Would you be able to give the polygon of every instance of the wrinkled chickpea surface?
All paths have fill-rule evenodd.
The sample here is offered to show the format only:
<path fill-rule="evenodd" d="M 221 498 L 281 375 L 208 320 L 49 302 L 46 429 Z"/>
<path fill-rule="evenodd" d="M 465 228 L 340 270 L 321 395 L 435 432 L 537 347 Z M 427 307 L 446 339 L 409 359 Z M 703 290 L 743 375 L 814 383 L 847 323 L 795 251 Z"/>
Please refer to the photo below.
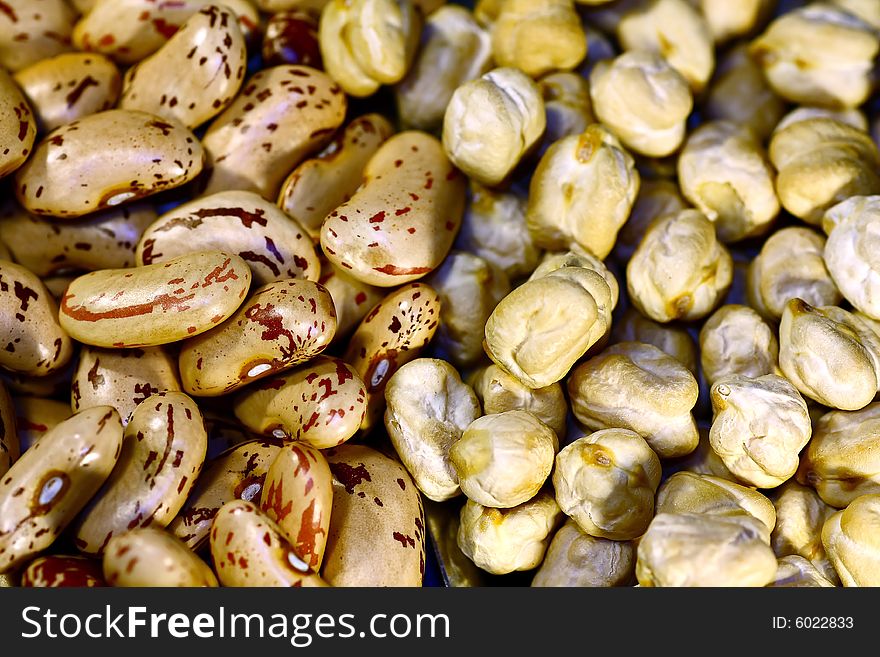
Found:
<path fill-rule="evenodd" d="M 0 13 L 0 586 L 422 586 L 432 551 L 449 586 L 856 586 L 880 584 L 880 159 L 874 69 L 880 48 L 879 13 L 858 2 L 728 2 L 705 0 L 507 0 L 445 3 L 410 0 L 186 0 L 176 3 L 51 0 L 34 13 L 29 0 L 6 0 Z"/>

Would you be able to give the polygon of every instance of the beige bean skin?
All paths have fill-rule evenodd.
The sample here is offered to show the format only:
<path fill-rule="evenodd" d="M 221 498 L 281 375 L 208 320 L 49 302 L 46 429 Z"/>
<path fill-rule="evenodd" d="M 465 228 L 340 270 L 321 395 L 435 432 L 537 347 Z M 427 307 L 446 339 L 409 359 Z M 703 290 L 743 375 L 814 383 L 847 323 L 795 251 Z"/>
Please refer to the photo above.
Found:
<path fill-rule="evenodd" d="M 120 454 L 122 441 L 122 429 L 118 414 L 113 408 L 104 406 L 86 410 L 61 423 L 44 435 L 42 439 L 25 452 L 0 482 L 0 572 L 8 571 L 49 546 L 95 493 L 111 472 Z"/>
<path fill-rule="evenodd" d="M 20 452 L 23 453 L 39 440 L 42 436 L 72 415 L 71 408 L 68 403 L 46 398 L 25 396 L 16 396 L 14 400 L 15 412 L 15 424 Z"/>
<path fill-rule="evenodd" d="M 247 62 L 246 43 L 234 13 L 226 7 L 211 4 L 189 18 L 173 36 L 155 53 L 129 69 L 126 73 L 119 106 L 124 109 L 133 109 L 148 112 L 169 120 L 175 120 L 192 129 L 213 118 L 232 102 L 243 82 Z"/>
<path fill-rule="evenodd" d="M 419 279 L 439 266 L 451 247 L 461 223 L 465 197 L 465 179 L 447 159 L 440 141 L 424 132 L 408 131 L 396 135 L 384 143 L 370 160 L 364 171 L 363 184 L 351 199 L 329 214 L 321 229 L 321 246 L 330 261 L 347 269 L 352 276 L 371 285 L 389 287 Z"/>
<path fill-rule="evenodd" d="M 352 121 L 323 149 L 313 157 L 304 161 L 292 171 L 283 184 L 278 199 L 278 206 L 306 229 L 310 236 L 317 240 L 324 220 L 333 210 L 350 199 L 362 183 L 364 168 L 378 149 L 394 132 L 393 126 L 381 114 L 366 114 Z"/>
<path fill-rule="evenodd" d="M 0 355 L 0 367 L 23 374 L 41 376 L 53 373 L 65 367 L 72 357 L 73 345 L 67 333 L 57 321 L 57 304 L 39 279 L 27 269 L 8 261 L 0 261 L 0 344 L 4 347 Z"/>
<path fill-rule="evenodd" d="M 418 490 L 403 466 L 374 450 L 360 445 L 345 445 L 325 452 L 333 477 L 333 509 L 322 574 L 331 586 L 420 586 L 424 572 L 425 544 L 424 514 Z"/>
<path fill-rule="evenodd" d="M 243 443 L 222 454 L 205 467 L 198 479 L 195 487 L 176 518 L 169 523 L 167 529 L 194 551 L 198 550 L 208 538 L 212 522 L 218 511 L 225 503 L 236 499 L 259 502 L 268 468 L 282 447 L 282 443 L 279 439 L 266 438 Z"/>
<path fill-rule="evenodd" d="M 326 459 L 320 451 L 304 443 L 289 443 L 282 448 L 270 466 L 264 483 L 260 508 L 266 515 L 277 523 L 298 557 L 312 570 L 318 572 L 322 562 L 330 525 L 333 496 L 332 475 Z"/>
<path fill-rule="evenodd" d="M 6 474 L 12 465 L 20 456 L 20 447 L 19 440 L 16 430 L 16 411 L 11 397 L 5 385 L 0 382 L 0 477 Z"/>
<path fill-rule="evenodd" d="M 215 396 L 228 393 L 254 381 L 272 376 L 313 358 L 330 344 L 336 329 L 335 309 L 329 292 L 318 283 L 292 279 L 273 283 L 256 290 L 228 320 L 203 334 L 185 341 L 181 346 L 179 364 L 183 388 L 190 394 L 200 396 Z"/>
<path fill-rule="evenodd" d="M 382 419 L 384 402 L 384 392 L 387 382 L 400 367 L 418 356 L 424 346 L 430 341 L 437 329 L 440 313 L 440 300 L 436 292 L 428 286 L 418 282 L 402 286 L 389 294 L 367 314 L 350 339 L 344 358 L 361 378 L 365 386 L 367 401 L 367 408 L 361 427 L 366 430 Z"/>
<path fill-rule="evenodd" d="M 70 39 L 75 19 L 75 13 L 64 0 L 6 0 L 0 13 L 0 68 L 4 67 L 10 71 L 15 72 L 33 63 L 71 49 Z"/>
<path fill-rule="evenodd" d="M 234 402 L 235 416 L 249 429 L 259 434 L 280 435 L 288 439 L 299 440 L 319 449 L 324 449 L 338 445 L 353 437 L 361 425 L 366 409 L 367 395 L 363 381 L 352 366 L 336 359 L 321 356 L 285 375 L 262 380 L 241 393 Z"/>
<path fill-rule="evenodd" d="M 260 511 L 256 505 L 244 500 L 235 500 L 224 505 L 217 514 L 211 532 L 211 553 L 220 583 L 226 587 L 326 587 L 327 583 L 301 560 L 276 523 Z"/>
<path fill-rule="evenodd" d="M 90 558 L 80 556 L 48 555 L 33 560 L 22 573 L 20 586 L 25 587 L 55 588 L 74 587 L 80 588 L 84 587 L 89 588 L 106 586 L 100 563 Z"/>
<path fill-rule="evenodd" d="M 102 554 L 111 538 L 135 527 L 166 526 L 182 507 L 202 468 L 207 446 L 207 435 L 201 413 L 193 400 L 179 391 L 153 394 L 134 411 L 125 430 L 122 451 L 117 466 L 102 488 L 80 515 L 75 527 L 75 544 L 85 554 Z"/>
<path fill-rule="evenodd" d="M 301 161 L 324 146 L 344 119 L 346 108 L 345 96 L 337 84 L 327 75 L 310 67 L 285 65 L 264 69 L 249 78 L 236 100 L 214 120 L 201 142 L 210 157 L 210 171 L 205 194 L 231 189 L 257 192 L 268 200 L 274 201 L 286 176 Z"/>
<path fill-rule="evenodd" d="M 0 211 L 0 237 L 9 248 L 15 261 L 44 279 L 55 274 L 70 271 L 124 268 L 135 265 L 135 246 L 144 230 L 156 219 L 156 212 L 149 203 L 135 203 L 92 214 L 82 220 L 59 223 L 27 212 L 11 199 Z"/>
<path fill-rule="evenodd" d="M 155 393 L 181 390 L 176 358 L 167 347 L 154 347 L 127 349 L 104 349 L 85 345 L 81 348 L 78 363 L 71 386 L 71 408 L 76 412 L 93 406 L 106 405 L 113 406 L 119 412 L 123 425 L 127 424 L 131 414 L 137 406 Z"/>
<path fill-rule="evenodd" d="M 136 250 L 136 260 L 139 265 L 151 265 L 192 252 L 216 249 L 235 253 L 249 264 L 255 282 L 259 285 L 290 278 L 318 279 L 321 268 L 314 246 L 302 226 L 256 193 L 244 191 L 225 191 L 199 198 L 179 206 L 164 214 L 143 232 Z"/>
<path fill-rule="evenodd" d="M 24 96 L 11 76 L 0 67 L 0 145 L 4 146 L 0 152 L 0 179 L 17 170 L 24 164 L 33 147 L 36 137 L 37 125 L 32 111 Z"/>
<path fill-rule="evenodd" d="M 74 52 L 61 54 L 51 58 L 38 61 L 16 73 L 15 78 L 34 110 L 39 126 L 45 133 L 73 121 L 94 113 L 111 109 L 116 105 L 122 85 L 122 78 L 116 66 L 110 59 L 99 54 Z"/>
<path fill-rule="evenodd" d="M 181 126 L 140 111 L 110 110 L 90 115 L 61 127 L 49 134 L 37 145 L 31 158 L 16 174 L 16 194 L 20 203 L 31 213 L 67 218 L 76 217 L 177 187 L 191 180 L 201 172 L 204 158 L 201 145 L 192 133 Z"/>
<path fill-rule="evenodd" d="M 337 317 L 337 328 L 335 337 L 337 341 L 343 337 L 347 337 L 373 307 L 382 300 L 386 292 L 385 288 L 379 288 L 362 282 L 351 276 L 343 269 L 322 258 L 321 263 L 321 276 L 318 282 L 327 289 L 333 300 Z"/>
<path fill-rule="evenodd" d="M 70 335 L 84 344 L 106 347 L 140 347 L 171 343 L 204 332 L 228 318 L 240 305 L 250 285 L 251 273 L 245 261 L 237 256 L 217 251 L 207 251 L 183 255 L 167 262 L 131 269 L 102 270 L 81 276 L 71 283 L 60 304 L 60 323 Z"/>
<path fill-rule="evenodd" d="M 844 587 L 875 587 L 880 585 L 880 546 L 878 529 L 880 514 L 880 494 L 867 494 L 856 498 L 845 509 L 834 514 L 824 523 L 822 530 L 822 543 Z"/>
<path fill-rule="evenodd" d="M 221 3 L 210 0 L 176 0 L 172 2 L 156 2 L 152 0 L 93 0 L 93 8 L 78 21 L 73 32 L 73 44 L 81 50 L 103 53 L 121 64 L 133 64 L 152 54 L 166 43 L 190 16 L 206 5 L 221 4 L 233 10 L 237 16 L 240 27 L 247 39 L 259 30 L 259 13 L 249 0 L 225 0 Z"/>
<path fill-rule="evenodd" d="M 147 527 L 134 529 L 110 538 L 103 559 L 103 572 L 108 585 L 121 587 L 218 587 L 217 579 L 210 567 L 173 535 L 162 529 Z"/>

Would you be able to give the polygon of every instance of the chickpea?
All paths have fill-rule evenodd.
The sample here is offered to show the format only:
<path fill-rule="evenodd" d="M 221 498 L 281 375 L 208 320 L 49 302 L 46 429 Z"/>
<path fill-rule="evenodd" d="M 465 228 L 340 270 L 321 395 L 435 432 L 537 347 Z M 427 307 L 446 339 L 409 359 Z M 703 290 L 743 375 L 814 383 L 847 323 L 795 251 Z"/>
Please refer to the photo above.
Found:
<path fill-rule="evenodd" d="M 860 496 L 851 502 L 845 509 L 834 514 L 825 523 L 822 530 L 822 542 L 831 561 L 844 586 L 880 586 L 880 494 Z"/>
<path fill-rule="evenodd" d="M 806 559 L 826 578 L 833 582 L 838 582 L 838 577 L 825 551 L 821 538 L 822 529 L 826 520 L 835 513 L 835 509 L 825 503 L 813 489 L 801 485 L 790 479 L 776 491 L 774 502 L 776 510 L 776 525 L 771 536 L 771 545 L 777 557 L 798 556 Z"/>
<path fill-rule="evenodd" d="M 732 375 L 741 375 L 754 378 L 777 372 L 778 342 L 773 328 L 755 311 L 745 306 L 737 305 L 725 305 L 718 309 L 704 324 L 700 332 L 700 347 L 702 371 L 707 381 L 710 385 L 719 380 Z"/>
<path fill-rule="evenodd" d="M 615 322 L 612 328 L 612 339 L 616 342 L 640 342 L 653 345 L 680 362 L 695 376 L 697 375 L 697 349 L 693 339 L 686 329 L 676 326 L 658 323 L 641 315 L 635 308 L 628 308 L 619 321 Z"/>
<path fill-rule="evenodd" d="M 779 559 L 777 571 L 773 581 L 767 586 L 772 587 L 835 587 L 834 583 L 823 575 L 811 562 L 797 555 L 790 555 Z"/>
<path fill-rule="evenodd" d="M 619 233 L 614 252 L 615 259 L 625 266 L 640 242 L 652 221 L 656 218 L 665 214 L 676 213 L 688 207 L 688 203 L 683 197 L 677 184 L 673 181 L 662 179 L 642 179 L 640 183 L 639 191 L 629 217 Z"/>

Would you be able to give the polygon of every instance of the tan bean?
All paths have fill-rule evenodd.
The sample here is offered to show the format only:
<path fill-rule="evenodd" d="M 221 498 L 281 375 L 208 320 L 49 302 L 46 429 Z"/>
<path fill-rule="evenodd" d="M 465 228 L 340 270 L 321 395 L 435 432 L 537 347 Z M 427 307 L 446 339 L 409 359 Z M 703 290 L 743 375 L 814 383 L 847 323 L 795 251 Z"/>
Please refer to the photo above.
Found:
<path fill-rule="evenodd" d="M 30 214 L 11 199 L 0 212 L 0 237 L 10 249 L 14 260 L 42 278 L 70 270 L 92 270 L 132 267 L 135 263 L 135 246 L 144 230 L 156 219 L 156 212 L 148 203 L 136 203 L 95 213 L 79 221 L 55 222 L 47 218 Z"/>
<path fill-rule="evenodd" d="M 50 374 L 64 368 L 73 356 L 73 345 L 68 335 L 57 320 L 57 304 L 39 279 L 27 269 L 8 261 L 0 261 L 0 343 L 5 346 L 0 354 L 0 366 L 10 371 L 37 376 Z"/>
<path fill-rule="evenodd" d="M 20 447 L 19 440 L 16 430 L 16 411 L 11 397 L 5 385 L 0 382 L 0 477 L 6 474 L 12 465 L 20 456 Z"/>
<path fill-rule="evenodd" d="M 80 216 L 177 187 L 195 178 L 201 171 L 204 159 L 202 148 L 195 136 L 180 125 L 168 123 L 157 117 L 143 112 L 127 110 L 110 110 L 90 115 L 54 130 L 37 145 L 31 158 L 16 174 L 16 194 L 20 203 L 30 212 L 67 218 Z"/>
<path fill-rule="evenodd" d="M 237 256 L 217 251 L 190 253 L 166 262 L 132 269 L 102 270 L 81 276 L 71 283 L 61 303 L 60 316 L 61 325 L 76 339 L 86 344 L 105 347 L 140 347 L 171 343 L 206 331 L 228 318 L 240 305 L 250 285 L 251 273 L 245 261 Z"/>
<path fill-rule="evenodd" d="M 350 439 L 360 428 L 366 409 L 366 393 L 364 383 L 353 367 L 339 360 L 321 356 L 285 375 L 262 380 L 240 394 L 234 402 L 235 416 L 249 429 L 259 434 L 278 435 L 288 439 L 299 440 L 319 449 L 336 446 Z"/>
<path fill-rule="evenodd" d="M 333 477 L 333 508 L 322 573 L 328 583 L 334 586 L 421 586 L 425 566 L 425 542 L 424 515 L 418 490 L 403 466 L 374 450 L 360 445 L 345 445 L 325 452 Z"/>
<path fill-rule="evenodd" d="M 347 201 L 353 196 L 362 182 L 364 169 L 377 150 L 394 132 L 393 126 L 381 114 L 366 114 L 349 123 L 327 146 L 313 157 L 304 161 L 292 171 L 283 184 L 278 199 L 278 206 L 303 226 L 312 238 L 318 240 L 324 220 L 333 210 Z"/>
<path fill-rule="evenodd" d="M 800 485 L 792 478 L 779 488 L 774 501 L 777 520 L 771 536 L 771 545 L 777 557 L 796 555 L 808 560 L 827 578 L 832 581 L 837 581 L 838 577 L 827 555 L 821 539 L 822 528 L 826 520 L 837 511 L 825 503 L 813 489 Z"/>
<path fill-rule="evenodd" d="M 319 571 L 322 562 L 329 531 L 333 498 L 332 475 L 326 459 L 320 451 L 304 443 L 291 443 L 284 446 L 275 458 L 267 471 L 260 504 L 260 508 L 266 515 L 277 523 L 298 557 L 313 571 Z"/>
<path fill-rule="evenodd" d="M 116 105 L 122 85 L 122 78 L 116 66 L 110 59 L 99 54 L 74 52 L 61 54 L 51 58 L 40 60 L 21 70 L 14 77 L 32 106 L 39 125 L 45 133 L 91 114 L 111 109 Z"/>
<path fill-rule="evenodd" d="M 75 412 L 94 406 L 105 405 L 113 406 L 119 412 L 123 425 L 127 424 L 132 413 L 138 405 L 155 393 L 181 390 L 176 359 L 169 349 L 162 347 L 155 347 L 127 349 L 105 349 L 87 346 L 83 346 L 80 352 L 78 365 L 71 385 L 71 406 Z"/>
<path fill-rule="evenodd" d="M 211 0 L 176 0 L 172 2 L 156 2 L 152 0 L 92 0 L 94 6 L 77 22 L 73 32 L 73 42 L 77 49 L 102 53 L 122 64 L 136 63 L 158 50 L 177 32 L 187 19 L 206 5 L 221 4 L 229 8 L 237 15 L 239 26 L 247 39 L 259 30 L 259 13 L 249 0 L 225 0 L 221 3 Z"/>
<path fill-rule="evenodd" d="M 345 118 L 346 99 L 338 85 L 327 75 L 310 67 L 285 65 L 264 69 L 249 78 L 236 100 L 214 120 L 201 142 L 210 157 L 210 169 L 205 194 L 229 189 L 259 192 L 265 199 L 274 201 L 286 176 L 301 161 L 324 146 Z"/>
<path fill-rule="evenodd" d="M 630 307 L 612 327 L 612 339 L 616 342 L 640 342 L 652 345 L 676 359 L 682 364 L 696 377 L 698 360 L 697 345 L 685 327 L 667 324 L 661 324 L 645 317 L 634 308 Z"/>
<path fill-rule="evenodd" d="M 0 67 L 0 144 L 4 145 L 0 153 L 0 179 L 19 169 L 25 162 L 33 147 L 36 138 L 37 126 L 33 113 L 27 101 L 11 76 Z M 0 12 L 0 20 L 2 20 L 2 12 Z"/>
<path fill-rule="evenodd" d="M 72 415 L 71 408 L 68 403 L 46 398 L 23 396 L 16 396 L 14 399 L 16 431 L 21 454 L 23 453 L 35 444 L 42 436 Z"/>
<path fill-rule="evenodd" d="M 181 205 L 166 213 L 145 230 L 137 245 L 136 261 L 140 265 L 148 265 L 167 261 L 178 256 L 204 250 L 221 250 L 234 253 L 249 263 L 255 282 L 259 285 L 290 278 L 319 279 L 320 264 L 313 245 L 303 227 L 272 204 L 253 192 L 241 191 L 226 191 L 202 197 Z"/>
<path fill-rule="evenodd" d="M 327 348 L 335 334 L 336 326 L 335 309 L 329 292 L 317 283 L 295 279 L 272 283 L 256 290 L 228 320 L 203 334 L 185 341 L 181 347 L 179 363 L 184 390 L 197 396 L 215 396 L 225 394 L 257 380 L 272 376 L 309 360 Z"/>
<path fill-rule="evenodd" d="M 384 143 L 370 160 L 364 172 L 364 183 L 351 199 L 329 214 L 321 229 L 321 246 L 330 261 L 347 269 L 352 276 L 366 283 L 387 287 L 416 280 L 435 269 L 449 251 L 460 226 L 464 204 L 465 180 L 446 158 L 439 140 L 425 133 L 410 131 L 396 135 Z"/>
<path fill-rule="evenodd" d="M 326 587 L 327 583 L 298 557 L 294 548 L 284 536 L 281 528 L 255 505 L 242 499 L 225 503 L 215 518 L 211 532 L 211 552 L 220 583 L 227 587 Z"/>
<path fill-rule="evenodd" d="M 217 579 L 210 567 L 177 538 L 163 529 L 148 527 L 134 529 L 112 537 L 107 545 L 103 560 L 103 572 L 108 584 L 119 587 L 217 587 Z"/>
<path fill-rule="evenodd" d="M 347 336 L 376 304 L 380 302 L 386 293 L 385 289 L 366 284 L 347 274 L 345 270 L 322 258 L 321 263 L 321 276 L 318 282 L 327 289 L 333 300 L 337 318 L 336 340 Z"/>
<path fill-rule="evenodd" d="M 100 563 L 90 558 L 80 556 L 50 555 L 34 559 L 22 573 L 20 586 L 25 587 L 58 588 L 69 587 L 86 588 L 106 586 Z"/>
<path fill-rule="evenodd" d="M 830 560 L 839 576 L 843 586 L 875 587 L 880 585 L 880 544 L 878 540 L 880 525 L 880 494 L 867 494 L 856 498 L 845 509 L 834 514 L 825 523 L 822 530 L 822 542 Z"/>
<path fill-rule="evenodd" d="M 247 63 L 245 39 L 232 11 L 225 6 L 209 5 L 190 17 L 172 37 L 155 53 L 129 69 L 126 73 L 119 108 L 148 112 L 169 120 L 175 120 L 192 129 L 213 118 L 232 102 L 243 82 Z"/>
<path fill-rule="evenodd" d="M 48 547 L 97 491 L 113 469 L 121 451 L 122 427 L 116 410 L 107 406 L 88 409 L 61 423 L 48 432 L 19 459 L 0 482 L 0 571 L 6 572 Z"/>
<path fill-rule="evenodd" d="M 85 554 L 102 554 L 111 538 L 135 527 L 166 526 L 182 507 L 202 468 L 207 446 L 207 436 L 201 414 L 195 402 L 180 391 L 154 394 L 135 409 L 125 430 L 122 451 L 115 469 L 102 488 L 83 511 L 74 528 L 76 546 Z"/>
<path fill-rule="evenodd" d="M 193 551 L 197 551 L 208 538 L 212 522 L 218 511 L 226 502 L 238 499 L 259 502 L 268 468 L 283 445 L 280 440 L 267 438 L 245 442 L 222 454 L 206 467 L 200 475 L 192 492 L 179 513 L 167 526 L 168 530 L 180 539 Z"/>
<path fill-rule="evenodd" d="M 75 19 L 75 13 L 64 0 L 6 0 L 0 13 L 0 66 L 14 72 L 41 60 L 72 49 L 70 39 Z"/>
<path fill-rule="evenodd" d="M 439 322 L 440 300 L 436 292 L 428 286 L 418 282 L 402 286 L 388 295 L 367 314 L 350 339 L 344 358 L 361 378 L 365 386 L 367 402 L 367 409 L 361 426 L 366 430 L 382 418 L 384 402 L 384 392 L 387 382 L 402 365 L 419 356 L 422 349 L 431 339 L 436 331 Z"/>

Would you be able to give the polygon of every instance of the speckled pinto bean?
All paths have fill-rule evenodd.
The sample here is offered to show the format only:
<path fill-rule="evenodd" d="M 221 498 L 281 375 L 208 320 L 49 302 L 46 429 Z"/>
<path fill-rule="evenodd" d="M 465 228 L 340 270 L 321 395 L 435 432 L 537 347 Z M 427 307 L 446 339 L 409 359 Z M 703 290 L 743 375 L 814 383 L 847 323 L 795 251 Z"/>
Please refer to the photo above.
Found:
<path fill-rule="evenodd" d="M 6 387 L 0 382 L 0 477 L 6 474 L 10 467 L 20 457 L 20 450 L 19 441 L 16 430 L 16 415 L 12 400 Z"/>
<path fill-rule="evenodd" d="M 216 515 L 211 532 L 211 553 L 221 585 L 228 587 L 327 587 L 326 583 L 301 559 L 278 525 L 251 503 L 243 500 L 237 500 L 225 504 Z"/>
<path fill-rule="evenodd" d="M 211 125 L 201 142 L 210 156 L 210 173 L 205 193 L 234 189 L 259 192 L 265 199 L 275 201 L 285 178 L 296 165 L 328 142 L 345 117 L 346 99 L 340 87 L 327 75 L 310 67 L 285 65 L 264 69 L 250 78 L 237 98 Z"/>
<path fill-rule="evenodd" d="M 51 131 L 65 124 L 94 113 L 111 109 L 116 105 L 122 85 L 122 79 L 118 69 L 112 61 L 100 54 L 75 52 L 61 54 L 51 58 L 41 60 L 19 71 L 14 77 L 31 104 L 42 131 Z"/>
<path fill-rule="evenodd" d="M 364 168 L 378 149 L 393 133 L 393 126 L 381 114 L 368 114 L 351 121 L 320 153 L 297 166 L 283 184 L 278 201 L 279 207 L 301 223 L 313 238 L 318 239 L 324 219 L 336 208 L 351 198 L 363 181 Z"/>
<path fill-rule="evenodd" d="M 113 408 L 104 406 L 86 410 L 57 425 L 22 455 L 0 482 L 0 573 L 12 569 L 51 545 L 61 532 L 92 497 L 109 475 L 120 455 L 123 431 L 118 414 Z"/>
<path fill-rule="evenodd" d="M 96 0 L 90 11 L 83 16 L 75 26 L 73 33 L 73 43 L 78 49 L 103 53 L 123 64 L 136 63 L 153 53 L 165 44 L 191 16 L 204 6 L 212 4 L 212 0 Z M 222 4 L 237 14 L 239 26 L 247 39 L 259 29 L 259 14 L 249 0 L 223 0 Z"/>
<path fill-rule="evenodd" d="M 335 309 L 329 292 L 319 284 L 309 281 L 291 279 L 272 283 L 259 289 L 223 324 L 183 343 L 180 353 L 179 366 L 184 389 L 191 394 L 199 396 L 216 396 L 230 392 L 256 380 L 268 377 L 309 360 L 328 347 L 336 331 Z"/>
<path fill-rule="evenodd" d="M 232 102 L 243 81 L 247 62 L 246 43 L 234 13 L 225 7 L 209 5 L 190 17 L 182 27 L 155 53 L 127 71 L 120 103 L 120 108 L 142 110 L 170 120 L 176 120 L 190 128 L 194 128 L 215 116 Z"/>
<path fill-rule="evenodd" d="M 75 526 L 75 545 L 85 554 L 102 554 L 111 538 L 135 527 L 166 526 L 181 509 L 201 470 L 206 453 L 207 437 L 202 416 L 195 401 L 179 391 L 153 394 L 134 411 L 125 430 L 122 451 L 117 465 L 106 483 L 81 514 Z"/>
<path fill-rule="evenodd" d="M 29 213 L 11 199 L 0 210 L 0 237 L 9 249 L 15 261 L 42 278 L 69 271 L 88 271 L 132 267 L 135 263 L 135 246 L 144 230 L 157 218 L 152 205 L 141 202 L 99 212 L 80 220 L 60 223 Z"/>
<path fill-rule="evenodd" d="M 119 587 L 214 587 L 218 585 L 216 577 L 208 565 L 178 539 L 163 529 L 147 527 L 135 529 L 113 537 L 108 544 L 103 559 L 103 573 L 108 584 Z"/>
<path fill-rule="evenodd" d="M 128 110 L 111 110 L 90 115 L 61 127 L 49 134 L 37 145 L 31 158 L 16 174 L 16 196 L 29 212 L 66 218 L 79 216 L 180 186 L 199 174 L 203 166 L 204 156 L 201 145 L 192 133 L 181 126 L 144 112 Z"/>
<path fill-rule="evenodd" d="M 75 19 L 75 13 L 65 0 L 5 0 L 0 5 L 0 67 L 15 72 L 35 62 L 71 49 L 71 35 Z"/>
<path fill-rule="evenodd" d="M 397 135 L 385 142 L 370 160 L 364 172 L 363 184 L 351 199 L 329 214 L 321 229 L 321 245 L 329 260 L 349 271 L 352 276 L 370 284 L 386 287 L 394 286 L 421 278 L 439 266 L 450 249 L 461 224 L 465 198 L 465 179 L 447 158 L 439 141 L 428 133 L 409 131 Z"/>
<path fill-rule="evenodd" d="M 33 560 L 22 573 L 20 585 L 24 587 L 55 588 L 65 588 L 69 587 L 82 588 L 102 587 L 106 586 L 100 562 L 83 556 L 61 555 L 48 555 Z"/>
<path fill-rule="evenodd" d="M 132 269 L 101 270 L 81 276 L 71 283 L 60 304 L 60 322 L 70 335 L 84 344 L 105 347 L 144 347 L 170 343 L 204 332 L 228 318 L 239 306 L 247 293 L 251 279 L 250 268 L 237 256 L 217 251 L 207 251 L 184 255 L 166 262 Z"/>
<path fill-rule="evenodd" d="M 329 530 L 333 497 L 332 475 L 326 459 L 320 451 L 304 443 L 290 443 L 281 450 L 269 468 L 264 485 L 260 507 L 263 512 L 276 522 L 292 545 L 295 552 L 311 569 L 317 572 L 321 565 Z"/>
<path fill-rule="evenodd" d="M 35 118 L 27 101 L 11 76 L 0 66 L 0 178 L 5 176 L 20 168 L 25 162 L 33 147 L 37 129 Z"/>
<path fill-rule="evenodd" d="M 57 320 L 57 305 L 41 281 L 27 269 L 8 261 L 0 261 L 0 352 L 0 367 L 15 372 L 37 376 L 50 374 L 64 368 L 73 356 L 73 345 L 68 335 Z"/>
<path fill-rule="evenodd" d="M 226 502 L 239 499 L 259 502 L 268 468 L 283 445 L 282 440 L 268 438 L 242 443 L 219 456 L 203 470 L 191 494 L 176 518 L 168 525 L 168 529 L 192 550 L 198 550 L 208 537 L 212 522 L 218 511 Z"/>
<path fill-rule="evenodd" d="M 354 369 L 365 383 L 368 402 L 368 407 L 362 426 L 365 430 L 381 420 L 384 410 L 384 393 L 387 382 L 401 366 L 419 356 L 422 349 L 432 338 L 437 329 L 440 315 L 440 298 L 436 291 L 427 285 L 419 283 L 412 283 L 401 287 L 388 295 L 367 314 L 350 339 L 344 358 Z"/>
<path fill-rule="evenodd" d="M 16 433 L 21 454 L 23 453 L 39 440 L 42 436 L 72 415 L 70 405 L 64 402 L 40 397 L 22 396 L 14 397 Z"/>
<path fill-rule="evenodd" d="M 363 381 L 353 367 L 338 359 L 321 356 L 285 375 L 264 379 L 241 393 L 235 400 L 234 411 L 237 419 L 254 432 L 301 441 L 319 449 L 340 445 L 355 435 L 360 427 L 366 411 L 366 391 Z"/>
<path fill-rule="evenodd" d="M 409 474 L 401 464 L 368 447 L 357 445 L 345 445 L 325 452 L 333 477 L 333 508 L 322 573 L 327 582 L 333 586 L 421 586 L 425 565 L 425 541 L 424 516 L 420 494 Z"/>
<path fill-rule="evenodd" d="M 92 406 L 105 405 L 113 406 L 119 412 L 123 425 L 127 424 L 130 416 L 137 406 L 155 393 L 181 390 L 176 359 L 167 347 L 155 347 L 124 349 L 107 349 L 83 346 L 80 352 L 78 364 L 71 384 L 71 406 L 75 412 Z"/>
<path fill-rule="evenodd" d="M 255 282 L 260 285 L 289 278 L 318 279 L 321 268 L 314 246 L 303 227 L 274 205 L 253 192 L 239 191 L 226 191 L 203 197 L 177 207 L 163 215 L 153 224 L 146 229 L 137 246 L 137 264 L 142 265 L 156 264 L 190 252 L 217 249 L 235 253 L 249 264 Z"/>
<path fill-rule="evenodd" d="M 387 290 L 369 285 L 347 274 L 345 270 L 322 258 L 321 276 L 318 282 L 327 289 L 333 300 L 337 317 L 337 328 L 335 340 L 348 336 L 352 329 L 356 327 L 367 313 L 384 297 Z"/>

